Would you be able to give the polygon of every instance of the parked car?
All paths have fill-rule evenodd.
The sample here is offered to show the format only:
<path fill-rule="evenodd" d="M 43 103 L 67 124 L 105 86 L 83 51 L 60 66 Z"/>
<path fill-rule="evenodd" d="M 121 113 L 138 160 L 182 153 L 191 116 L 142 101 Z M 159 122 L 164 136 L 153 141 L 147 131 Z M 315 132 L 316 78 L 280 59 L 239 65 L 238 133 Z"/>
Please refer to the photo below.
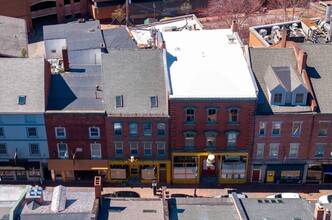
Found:
<path fill-rule="evenodd" d="M 106 194 L 104 194 L 103 197 L 106 198 L 118 198 L 116 197 L 123 198 L 140 198 L 140 196 L 137 192 L 131 191 L 117 191 L 112 193 Z"/>
<path fill-rule="evenodd" d="M 216 198 L 233 198 L 233 196 L 230 192 L 230 194 L 224 195 L 220 195 L 213 197 Z M 248 198 L 248 196 L 244 194 L 240 193 L 238 193 L 236 194 L 239 199 Z"/>
<path fill-rule="evenodd" d="M 325 204 L 330 203 L 332 203 L 332 194 L 327 194 L 329 195 L 326 195 L 319 197 L 318 202 L 321 203 Z"/>
<path fill-rule="evenodd" d="M 277 194 L 268 196 L 265 198 L 301 198 L 299 194 L 297 193 L 279 193 Z"/>

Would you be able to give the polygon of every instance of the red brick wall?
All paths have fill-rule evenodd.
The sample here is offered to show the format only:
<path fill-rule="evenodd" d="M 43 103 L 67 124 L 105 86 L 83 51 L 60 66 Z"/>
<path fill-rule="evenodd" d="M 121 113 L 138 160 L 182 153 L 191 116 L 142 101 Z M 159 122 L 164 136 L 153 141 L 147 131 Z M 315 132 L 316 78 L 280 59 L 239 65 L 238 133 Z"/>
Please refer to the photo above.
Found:
<path fill-rule="evenodd" d="M 212 130 L 219 131 L 216 140 L 216 149 L 219 150 L 226 149 L 227 139 L 226 131 L 231 130 L 237 130 L 240 132 L 237 140 L 237 150 L 250 150 L 252 145 L 253 137 L 252 133 L 253 129 L 254 114 L 256 102 L 254 101 L 248 101 L 238 102 L 234 101 L 224 102 L 212 101 L 210 102 L 206 101 L 180 102 L 170 101 L 170 109 L 171 125 L 170 129 L 171 147 L 172 150 L 183 150 L 185 143 L 183 131 L 192 130 L 197 132 L 195 136 L 195 148 L 198 150 L 203 150 L 206 146 L 206 140 L 205 131 Z M 228 107 L 236 107 L 240 108 L 239 117 L 239 124 L 228 124 Z M 192 107 L 196 108 L 196 112 L 195 117 L 196 121 L 195 125 L 185 125 L 185 118 L 186 116 L 185 111 L 185 107 Z M 215 125 L 207 124 L 207 114 L 206 107 L 215 107 L 219 108 L 217 115 L 217 124 Z"/>
<path fill-rule="evenodd" d="M 280 143 L 279 147 L 278 158 L 273 159 L 284 159 L 285 155 L 288 160 L 289 156 L 289 143 L 299 143 L 298 159 L 306 159 L 307 155 L 310 145 L 310 140 L 313 118 L 312 114 L 292 114 L 288 115 L 281 115 L 255 116 L 255 134 L 253 152 L 253 159 L 257 159 L 257 143 L 265 143 L 264 150 L 264 160 L 269 160 L 269 154 L 270 150 L 269 143 Z M 272 121 L 278 121 L 282 122 L 281 127 L 281 132 L 279 137 L 275 137 L 271 135 L 272 131 Z M 302 121 L 301 136 L 291 136 L 292 133 L 293 121 Z M 267 122 L 266 128 L 266 132 L 265 137 L 259 137 L 259 122 Z"/>
<path fill-rule="evenodd" d="M 57 144 L 62 142 L 68 145 L 69 158 L 72 159 L 72 154 L 69 152 L 74 152 L 76 148 L 83 148 L 83 152 L 77 153 L 76 156 L 77 159 L 91 159 L 90 143 L 100 143 L 102 148 L 102 158 L 105 159 L 107 158 L 107 149 L 106 140 L 105 121 L 104 114 L 93 113 L 89 114 L 72 113 L 45 113 L 46 130 L 48 139 L 48 143 L 50 155 L 50 158 L 53 159 L 58 157 L 58 153 Z M 99 127 L 100 131 L 100 139 L 89 139 L 89 127 L 94 127 L 92 126 Z M 55 127 L 61 127 L 66 127 L 66 139 L 56 139 L 55 132 Z M 56 152 L 56 156 L 54 158 L 53 152 Z"/>
<path fill-rule="evenodd" d="M 108 158 L 115 158 L 115 152 L 114 141 L 123 141 L 124 158 L 130 158 L 130 148 L 129 141 L 139 141 L 139 157 L 144 158 L 142 142 L 145 141 L 149 141 L 153 142 L 152 147 L 152 157 L 148 157 L 151 159 L 157 158 L 156 146 L 155 141 L 162 141 L 166 142 L 165 148 L 165 152 L 166 156 L 162 159 L 168 158 L 169 152 L 169 123 L 168 118 L 162 117 L 158 118 L 154 118 L 150 117 L 144 118 L 139 117 L 135 118 L 129 117 L 108 117 L 106 120 L 106 128 L 108 148 L 109 149 L 108 154 Z M 152 123 L 152 137 L 145 137 L 143 134 L 143 122 L 148 122 Z M 166 134 L 163 138 L 156 135 L 157 129 L 157 123 L 166 123 Z M 114 122 L 121 122 L 123 127 L 122 126 L 122 130 L 123 136 L 119 137 L 114 136 Z M 129 123 L 134 123 L 138 123 L 138 135 L 134 137 L 129 135 Z"/>

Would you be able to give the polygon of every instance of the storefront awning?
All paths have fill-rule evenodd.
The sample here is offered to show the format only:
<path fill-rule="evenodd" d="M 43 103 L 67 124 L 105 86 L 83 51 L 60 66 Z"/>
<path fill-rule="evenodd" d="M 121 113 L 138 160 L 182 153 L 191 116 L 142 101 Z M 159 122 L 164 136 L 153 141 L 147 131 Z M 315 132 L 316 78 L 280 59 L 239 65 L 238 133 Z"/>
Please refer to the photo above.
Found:
<path fill-rule="evenodd" d="M 323 165 L 323 174 L 326 175 L 332 175 L 332 165 Z"/>

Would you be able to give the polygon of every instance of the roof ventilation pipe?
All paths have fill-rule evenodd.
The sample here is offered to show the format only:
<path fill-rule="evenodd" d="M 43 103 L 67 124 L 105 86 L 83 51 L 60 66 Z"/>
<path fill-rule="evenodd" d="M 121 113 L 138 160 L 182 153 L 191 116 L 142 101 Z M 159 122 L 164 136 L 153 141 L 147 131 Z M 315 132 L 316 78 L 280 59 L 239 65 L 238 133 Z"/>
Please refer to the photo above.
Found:
<path fill-rule="evenodd" d="M 332 5 L 331 4 L 327 4 L 326 7 L 325 22 L 330 24 L 331 17 L 331 13 Z"/>

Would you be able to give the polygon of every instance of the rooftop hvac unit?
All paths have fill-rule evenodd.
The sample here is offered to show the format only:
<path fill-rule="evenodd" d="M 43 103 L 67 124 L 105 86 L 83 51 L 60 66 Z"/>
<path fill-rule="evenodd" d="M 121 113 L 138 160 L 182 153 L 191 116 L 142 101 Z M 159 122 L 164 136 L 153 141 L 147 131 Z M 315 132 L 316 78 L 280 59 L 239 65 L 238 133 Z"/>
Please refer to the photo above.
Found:
<path fill-rule="evenodd" d="M 273 26 L 271 30 L 271 34 L 272 32 L 274 35 L 275 32 L 280 30 L 280 27 L 278 26 Z"/>
<path fill-rule="evenodd" d="M 166 26 L 161 29 L 165 32 L 176 31 L 177 31 L 177 26 Z"/>
<path fill-rule="evenodd" d="M 267 34 L 267 30 L 265 29 L 261 29 L 260 28 L 259 33 L 262 37 L 265 37 Z"/>

